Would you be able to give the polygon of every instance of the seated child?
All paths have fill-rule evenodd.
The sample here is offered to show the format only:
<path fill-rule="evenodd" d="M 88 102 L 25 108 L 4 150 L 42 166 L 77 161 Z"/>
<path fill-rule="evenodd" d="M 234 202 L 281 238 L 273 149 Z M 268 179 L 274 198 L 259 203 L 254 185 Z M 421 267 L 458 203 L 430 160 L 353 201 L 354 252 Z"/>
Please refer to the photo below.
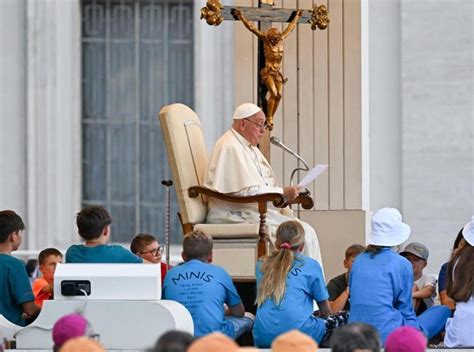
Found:
<path fill-rule="evenodd" d="M 385 352 L 422 352 L 426 351 L 428 342 L 427 338 L 421 332 L 414 328 L 410 326 L 403 326 L 394 330 L 387 338 L 385 348 Z"/>
<path fill-rule="evenodd" d="M 303 226 L 297 221 L 289 221 L 281 223 L 276 232 L 275 249 L 269 256 L 258 262 L 256 270 L 257 288 L 257 312 L 253 331 L 255 345 L 260 348 L 269 348 L 274 340 L 280 335 L 291 330 L 296 329 L 310 336 L 320 344 L 324 341 L 328 341 L 334 329 L 345 324 L 347 320 L 347 312 L 337 316 L 332 316 L 328 301 L 328 295 L 321 267 L 317 261 L 302 254 L 305 236 Z M 317 302 L 321 318 L 313 316 L 313 301 Z"/>
<path fill-rule="evenodd" d="M 297 330 L 292 330 L 288 332 L 283 334 L 282 334 L 276 338 L 273 342 L 271 346 L 271 351 L 274 352 L 316 352 L 318 348 L 316 341 L 306 334 L 302 333 Z"/>
<path fill-rule="evenodd" d="M 85 244 L 74 245 L 70 246 L 66 253 L 66 263 L 142 263 L 143 259 L 137 256 L 126 249 L 119 245 L 107 245 L 110 235 L 110 226 L 112 219 L 107 210 L 100 206 L 87 206 L 80 211 L 77 215 L 76 220 L 79 236 L 85 240 Z"/>
<path fill-rule="evenodd" d="M 437 335 L 444 330 L 445 323 L 450 315 L 450 310 L 444 306 L 434 306 L 428 309 L 419 316 L 414 313 L 412 302 L 412 296 L 414 277 L 413 268 L 409 261 L 394 251 L 393 247 L 400 245 L 409 238 L 411 231 L 410 227 L 402 221 L 402 217 L 399 211 L 393 208 L 381 208 L 374 213 L 371 220 L 371 230 L 367 239 L 368 245 L 365 251 L 358 256 L 352 266 L 349 282 L 351 297 L 351 306 L 349 322 L 362 322 L 371 325 L 377 329 L 384 344 L 389 334 L 400 326 L 411 326 L 424 333 L 429 339 Z"/>
<path fill-rule="evenodd" d="M 24 262 L 12 256 L 11 252 L 17 250 L 20 246 L 22 241 L 23 231 L 25 228 L 23 221 L 20 216 L 11 210 L 4 210 L 0 212 L 0 312 L 6 319 L 15 324 L 22 326 L 26 325 L 25 318 L 32 319 L 38 315 L 40 308 L 34 304 L 34 297 L 29 279 L 26 271 Z"/>
<path fill-rule="evenodd" d="M 161 264 L 161 279 L 162 285 L 168 269 L 166 264 L 161 262 L 164 248 L 162 245 L 159 245 L 158 240 L 153 236 L 149 234 L 137 234 L 132 240 L 130 247 L 132 252 L 146 261 L 150 263 L 157 264 Z"/>
<path fill-rule="evenodd" d="M 455 302 L 447 294 L 447 276 L 448 266 L 449 262 L 447 262 L 442 265 L 438 277 L 438 291 L 441 305 L 448 306 L 453 312 L 455 309 Z M 455 240 L 450 258 L 451 260 L 455 256 L 457 252 L 463 248 L 467 244 L 463 236 L 463 228 L 461 228 Z"/>
<path fill-rule="evenodd" d="M 187 352 L 240 352 L 239 345 L 234 341 L 227 336 L 219 332 L 215 332 L 194 340 L 187 350 Z M 249 349 L 251 350 L 247 352 L 253 352 L 253 349 Z M 160 352 L 165 352 L 164 350 Z"/>
<path fill-rule="evenodd" d="M 214 332 L 220 332 L 234 339 L 238 338 L 246 332 L 251 330 L 253 323 L 253 318 L 251 314 L 245 313 L 243 305 L 230 276 L 223 268 L 211 264 L 213 243 L 212 238 L 200 231 L 195 231 L 184 236 L 182 256 L 184 263 L 171 269 L 167 274 L 163 286 L 163 298 L 176 301 L 184 305 L 192 316 L 194 324 L 194 336 L 199 337 Z M 228 308 L 224 310 L 224 303 Z"/>
<path fill-rule="evenodd" d="M 412 298 L 414 302 L 413 304 L 416 315 L 419 315 L 427 309 L 433 306 L 436 295 L 436 288 L 437 280 L 434 275 L 423 273 L 423 269 L 426 267 L 429 254 L 427 247 L 421 243 L 417 242 L 413 242 L 408 244 L 400 254 L 410 261 L 413 268 L 414 282 Z"/>
<path fill-rule="evenodd" d="M 357 255 L 361 253 L 365 250 L 365 247 L 359 244 L 353 244 L 346 249 L 345 254 L 345 258 L 343 262 L 344 267 L 347 271 L 337 276 L 330 280 L 327 286 L 329 297 L 329 304 L 333 312 L 336 312 L 344 310 L 350 310 L 350 306 L 349 291 L 348 282 L 349 274 L 351 270 L 352 264 Z"/>
<path fill-rule="evenodd" d="M 92 338 L 99 335 L 95 334 L 88 320 L 84 318 L 81 314 L 76 313 L 72 313 L 61 317 L 55 323 L 52 330 L 52 338 L 54 343 L 53 348 L 53 352 L 62 351 L 62 346 L 70 340 L 79 337 L 87 337 Z"/>
<path fill-rule="evenodd" d="M 452 318 L 449 318 L 446 324 L 446 331 L 444 339 L 444 343 L 448 348 L 457 347 L 465 347 L 474 348 L 474 264 L 474 216 L 472 216 L 471 221 L 466 224 L 462 232 L 466 243 L 462 249 L 458 250 L 448 265 L 448 277 L 447 294 L 455 301 L 456 309 Z"/>
<path fill-rule="evenodd" d="M 165 333 L 159 337 L 153 349 L 147 350 L 150 352 L 186 352 L 194 340 L 193 336 L 187 332 L 178 330 L 170 330 Z"/>
<path fill-rule="evenodd" d="M 350 352 L 354 351 L 375 352 L 379 352 L 381 349 L 381 339 L 376 329 L 369 324 L 361 323 L 350 323 L 336 330 L 332 336 L 330 342 L 330 347 L 332 352 Z"/>
<path fill-rule="evenodd" d="M 36 279 L 33 284 L 33 292 L 35 296 L 35 304 L 42 308 L 43 305 L 43 301 L 48 300 L 53 298 L 54 281 L 54 274 L 57 264 L 62 262 L 63 257 L 60 251 L 54 248 L 47 248 L 39 253 L 38 259 L 39 265 L 39 270 L 42 274 L 42 277 Z"/>
<path fill-rule="evenodd" d="M 25 266 L 31 285 L 35 280 L 35 279 L 39 277 L 38 272 L 39 272 L 38 261 L 36 258 L 34 259 L 28 259 Z"/>

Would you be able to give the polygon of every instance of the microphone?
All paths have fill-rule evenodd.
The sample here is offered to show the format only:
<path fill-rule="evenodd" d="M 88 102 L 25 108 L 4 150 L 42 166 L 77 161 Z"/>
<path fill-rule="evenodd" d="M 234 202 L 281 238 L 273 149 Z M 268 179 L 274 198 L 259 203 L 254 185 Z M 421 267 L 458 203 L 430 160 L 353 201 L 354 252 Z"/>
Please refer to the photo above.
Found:
<path fill-rule="evenodd" d="M 309 170 L 309 167 L 303 158 L 284 144 L 280 139 L 274 136 L 273 135 L 270 139 L 270 141 L 272 144 L 281 148 L 292 155 L 303 163 L 306 168 L 305 172 Z"/>

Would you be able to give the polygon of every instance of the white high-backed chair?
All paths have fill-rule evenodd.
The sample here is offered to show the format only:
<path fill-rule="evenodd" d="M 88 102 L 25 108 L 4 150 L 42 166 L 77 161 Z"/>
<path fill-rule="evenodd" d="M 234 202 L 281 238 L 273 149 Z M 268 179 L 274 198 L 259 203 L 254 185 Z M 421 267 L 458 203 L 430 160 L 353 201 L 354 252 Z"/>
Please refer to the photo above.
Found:
<path fill-rule="evenodd" d="M 185 234 L 196 228 L 212 236 L 214 241 L 213 262 L 225 268 L 235 281 L 255 281 L 255 267 L 258 258 L 268 253 L 270 242 L 268 228 L 265 223 L 268 202 L 272 202 L 275 207 L 283 207 L 288 205 L 287 199 L 280 193 L 269 193 L 246 197 L 232 196 L 217 192 L 202 186 L 208 163 L 208 157 L 204 141 L 201 123 L 195 112 L 185 105 L 176 103 L 163 107 L 159 114 L 159 118 L 176 189 L 177 197 L 180 209 L 179 217 Z M 260 214 L 260 223 L 222 224 L 206 224 L 207 206 L 207 197 L 214 197 L 225 201 L 237 203 L 257 203 Z M 304 209 L 310 209 L 315 204 L 310 196 L 299 196 L 293 203 L 300 203 Z"/>

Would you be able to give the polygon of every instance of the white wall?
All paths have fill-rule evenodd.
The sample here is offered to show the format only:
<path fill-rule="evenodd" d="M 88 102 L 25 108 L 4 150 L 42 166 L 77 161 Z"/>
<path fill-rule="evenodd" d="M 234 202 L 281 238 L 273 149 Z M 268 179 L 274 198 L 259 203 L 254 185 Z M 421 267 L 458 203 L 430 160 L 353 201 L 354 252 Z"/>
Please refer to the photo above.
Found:
<path fill-rule="evenodd" d="M 401 108 L 400 85 L 400 0 L 386 0 L 382 1 L 372 0 L 369 4 L 369 104 L 370 125 L 369 135 L 370 165 L 370 206 L 372 210 L 387 206 L 401 208 L 401 141 L 400 128 L 401 122 L 400 118 Z"/>
<path fill-rule="evenodd" d="M 421 241 L 429 247 L 431 254 L 427 271 L 437 274 L 440 266 L 449 257 L 450 249 L 458 231 L 474 212 L 474 140 L 473 89 L 473 26 L 474 2 L 461 0 L 386 0 L 382 1 L 374 0 L 369 2 L 370 58 L 370 124 L 371 210 L 386 206 L 398 207 L 402 211 L 405 220 L 412 228 L 412 235 L 409 241 Z"/>
<path fill-rule="evenodd" d="M 436 268 L 449 257 L 453 241 L 459 230 L 474 213 L 474 162 L 473 67 L 473 28 L 474 2 L 462 0 L 403 0 L 401 4 L 402 33 L 401 40 L 402 53 L 401 57 L 402 127 L 402 206 L 407 221 L 412 227 L 412 239 L 424 242 L 432 252 L 431 268 Z"/>
<path fill-rule="evenodd" d="M 26 195 L 23 191 L 26 186 L 26 178 L 27 174 L 26 165 L 26 73 L 25 69 L 26 51 L 25 33 L 26 29 L 26 0 L 3 0 L 0 5 L 0 209 L 13 209 L 23 216 L 26 216 L 27 202 Z"/>

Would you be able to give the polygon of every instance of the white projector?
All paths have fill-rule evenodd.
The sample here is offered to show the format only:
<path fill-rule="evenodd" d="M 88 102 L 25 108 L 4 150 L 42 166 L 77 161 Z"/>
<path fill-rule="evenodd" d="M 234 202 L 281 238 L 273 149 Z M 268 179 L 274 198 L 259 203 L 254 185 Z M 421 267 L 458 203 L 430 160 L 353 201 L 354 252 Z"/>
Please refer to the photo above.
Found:
<path fill-rule="evenodd" d="M 54 300 L 82 300 L 87 296 L 88 300 L 161 300 L 161 270 L 160 265 L 152 264 L 58 264 L 54 277 Z"/>

